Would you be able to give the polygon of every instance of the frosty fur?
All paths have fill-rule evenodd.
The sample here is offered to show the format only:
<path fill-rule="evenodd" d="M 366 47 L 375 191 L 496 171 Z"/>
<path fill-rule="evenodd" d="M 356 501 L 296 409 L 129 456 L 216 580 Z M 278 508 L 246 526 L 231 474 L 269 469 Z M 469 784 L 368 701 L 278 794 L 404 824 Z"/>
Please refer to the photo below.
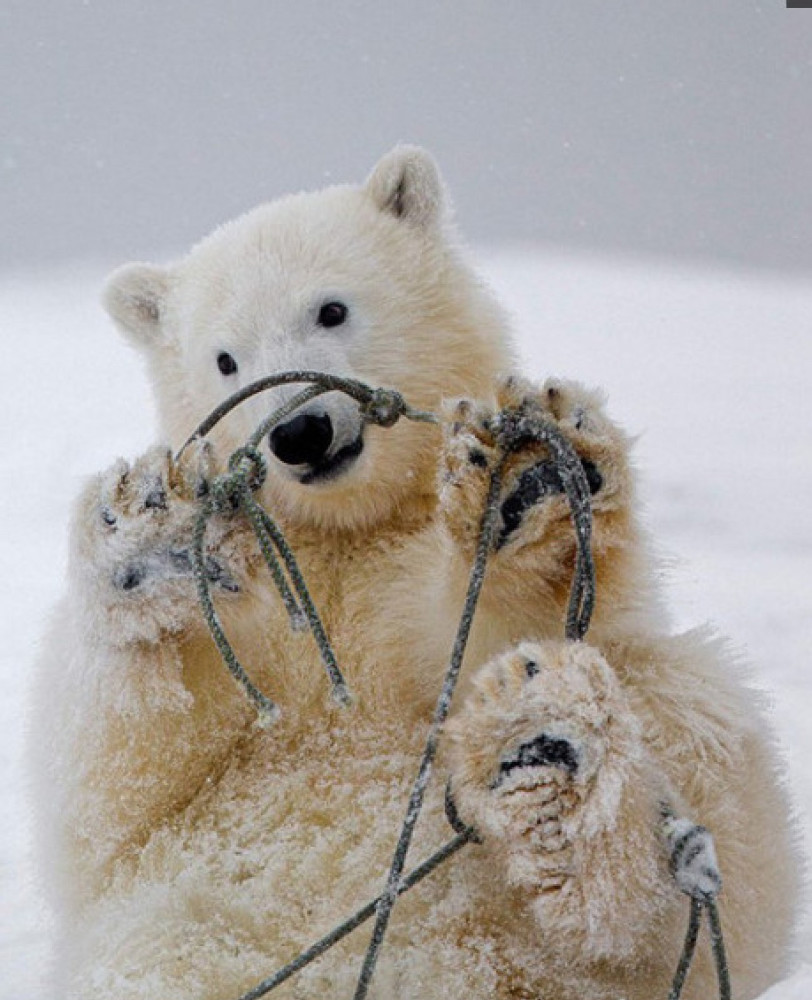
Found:
<path fill-rule="evenodd" d="M 724 880 L 720 903 L 736 998 L 752 998 L 785 972 L 797 893 L 798 859 L 778 757 L 758 699 L 721 643 L 707 631 L 672 635 L 637 516 L 627 437 L 607 419 L 600 396 L 566 382 L 536 386 L 499 376 L 513 367 L 505 318 L 456 249 L 436 168 L 425 152 L 402 146 L 381 160 L 366 183 L 282 199 L 227 224 L 172 266 L 130 265 L 113 274 L 104 295 L 108 311 L 149 363 L 165 442 L 131 464 L 120 461 L 88 484 L 74 511 L 68 589 L 52 620 L 38 671 L 32 737 L 43 881 L 51 895 L 58 930 L 52 995 L 79 1000 L 228 1000 L 265 977 L 381 890 L 461 610 L 494 447 L 489 416 L 529 400 L 555 422 L 601 476 L 594 498 L 598 602 L 586 645 L 560 640 L 575 548 L 565 500 L 555 491 L 524 512 L 492 556 L 438 770 L 410 856 L 410 867 L 450 837 L 441 802 L 447 774 L 462 818 L 478 828 L 484 843 L 468 847 L 398 903 L 372 988 L 378 1000 L 665 998 L 683 939 L 688 905 L 669 868 L 675 839 L 695 821 L 711 831 Z M 275 460 L 261 501 L 278 516 L 297 554 L 356 700 L 351 709 L 334 706 L 311 636 L 294 633 L 240 520 L 219 518 L 211 530 L 208 568 L 217 605 L 240 658 L 284 713 L 272 732 L 256 729 L 253 711 L 223 666 L 202 624 L 186 555 L 197 494 L 216 466 L 290 390 L 278 390 L 242 406 L 177 468 L 169 456 L 201 418 L 235 388 L 272 371 L 297 367 L 327 370 L 398 388 L 412 405 L 445 412 L 442 429 L 408 423 L 363 429 L 364 452 L 336 478 L 310 485 Z M 365 927 L 278 990 L 279 998 L 351 997 L 369 932 Z M 355 408 L 333 393 L 308 406 L 331 415 L 339 444 L 363 432 Z M 713 972 L 704 943 L 684 995 L 712 996 Z M 349 320 L 335 331 L 317 327 L 318 308 L 333 299 L 348 304 Z M 505 491 L 515 490 L 524 469 L 546 457 L 531 447 L 510 459 Z M 523 765 L 522 749 L 543 739 L 563 751 L 558 762 Z M 221 375 L 216 357 L 225 350 L 239 363 L 238 375 Z M 663 823 L 664 803 L 677 819 Z"/>

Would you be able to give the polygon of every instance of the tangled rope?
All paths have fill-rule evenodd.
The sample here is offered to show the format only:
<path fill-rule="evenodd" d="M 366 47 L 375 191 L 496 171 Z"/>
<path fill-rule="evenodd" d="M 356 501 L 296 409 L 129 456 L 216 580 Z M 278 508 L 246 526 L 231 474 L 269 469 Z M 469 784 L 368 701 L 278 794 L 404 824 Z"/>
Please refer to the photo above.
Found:
<path fill-rule="evenodd" d="M 259 726 L 270 727 L 279 716 L 278 706 L 256 687 L 235 654 L 212 602 L 205 560 L 206 525 L 214 514 L 242 510 L 247 516 L 257 537 L 260 550 L 286 609 L 293 631 L 309 628 L 317 644 L 332 687 L 333 698 L 340 704 L 348 704 L 351 698 L 327 635 L 293 553 L 277 523 L 252 497 L 267 477 L 267 463 L 259 451 L 259 444 L 275 425 L 306 402 L 328 391 L 341 390 L 358 401 L 364 421 L 390 427 L 402 416 L 418 421 L 436 422 L 436 417 L 410 407 L 396 390 L 374 389 L 356 380 L 310 371 L 291 371 L 269 376 L 250 384 L 227 399 L 201 423 L 175 456 L 176 463 L 192 443 L 203 438 L 233 409 L 252 396 L 271 388 L 293 383 L 308 382 L 312 384 L 262 421 L 243 447 L 230 455 L 227 473 L 214 478 L 201 504 L 193 535 L 192 564 L 204 617 L 224 662 L 257 710 Z M 287 579 L 279 558 L 287 571 Z"/>
<path fill-rule="evenodd" d="M 394 906 L 400 897 L 468 843 L 480 841 L 475 831 L 460 821 L 448 788 L 446 794 L 446 815 L 456 836 L 404 876 L 407 855 L 423 803 L 438 746 L 441 729 L 449 713 L 494 540 L 505 465 L 510 455 L 531 443 L 547 446 L 568 500 L 576 541 L 576 559 L 564 630 L 566 640 L 581 641 L 587 632 L 595 602 L 595 572 L 591 549 L 592 516 L 590 488 L 582 463 L 569 441 L 540 412 L 518 409 L 501 413 L 491 425 L 501 456 L 491 473 L 464 605 L 446 672 L 383 892 L 282 968 L 242 995 L 238 1000 L 257 1000 L 290 978 L 374 915 L 375 921 L 353 1000 L 366 999 Z M 223 417 L 253 395 L 283 385 L 310 383 L 307 387 L 263 420 L 244 445 L 230 456 L 226 473 L 214 478 L 202 500 L 194 531 L 192 562 L 203 615 L 225 664 L 257 710 L 260 726 L 271 726 L 279 716 L 279 707 L 253 684 L 229 642 L 212 601 L 205 557 L 206 525 L 215 514 L 242 511 L 253 528 L 262 555 L 295 631 L 308 627 L 318 647 L 336 702 L 348 705 L 352 698 L 294 555 L 276 521 L 252 498 L 267 478 L 267 464 L 258 445 L 276 424 L 315 397 L 330 391 L 343 391 L 358 402 L 364 421 L 391 428 L 400 418 L 437 424 L 436 415 L 411 408 L 398 391 L 371 387 L 359 381 L 314 371 L 288 371 L 263 378 L 236 392 L 208 415 L 179 450 L 176 462 L 188 446 L 206 436 Z M 692 898 L 687 936 L 668 1000 L 679 1000 L 696 950 L 703 912 L 707 912 L 721 1000 L 730 1000 L 730 983 L 718 910 L 713 900 Z"/>

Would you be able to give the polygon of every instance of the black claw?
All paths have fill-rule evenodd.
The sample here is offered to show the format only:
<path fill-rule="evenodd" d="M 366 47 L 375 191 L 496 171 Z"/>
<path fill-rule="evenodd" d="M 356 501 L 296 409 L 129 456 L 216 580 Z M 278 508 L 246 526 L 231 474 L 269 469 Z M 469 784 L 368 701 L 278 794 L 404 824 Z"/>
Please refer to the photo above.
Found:
<path fill-rule="evenodd" d="M 135 589 L 143 582 L 145 575 L 144 567 L 135 565 L 129 565 L 118 571 L 115 577 L 115 584 L 120 590 L 129 591 Z"/>
<path fill-rule="evenodd" d="M 234 593 L 239 592 L 239 586 L 236 582 L 219 562 L 211 556 L 207 556 L 205 562 L 206 576 L 209 581 L 217 584 L 222 589 Z"/>
<path fill-rule="evenodd" d="M 167 496 L 166 491 L 161 480 L 158 478 L 150 488 L 144 501 L 144 505 L 145 509 L 158 509 L 165 510 L 167 507 Z"/>
<path fill-rule="evenodd" d="M 169 558 L 172 566 L 178 571 L 182 573 L 192 573 L 192 562 L 189 550 L 185 549 L 169 550 Z"/>
<path fill-rule="evenodd" d="M 536 766 L 559 766 L 573 775 L 577 772 L 579 763 L 577 751 L 570 741 L 562 738 L 555 738 L 543 733 L 533 739 L 523 744 L 509 757 L 502 760 L 500 764 L 500 774 L 506 774 L 517 768 Z"/>

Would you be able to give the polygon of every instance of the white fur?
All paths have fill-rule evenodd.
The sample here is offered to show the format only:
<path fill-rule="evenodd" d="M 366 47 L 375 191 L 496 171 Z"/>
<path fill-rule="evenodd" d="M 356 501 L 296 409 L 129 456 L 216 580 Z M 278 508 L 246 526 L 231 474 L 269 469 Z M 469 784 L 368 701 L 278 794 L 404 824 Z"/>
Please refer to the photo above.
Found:
<path fill-rule="evenodd" d="M 38 674 L 32 742 L 43 866 L 57 921 L 55 994 L 76 1000 L 226 1000 L 253 985 L 380 891 L 462 604 L 488 471 L 469 461 L 472 444 L 493 462 L 485 415 L 532 393 L 605 480 L 595 500 L 599 600 L 587 648 L 559 643 L 573 551 L 568 513 L 560 496 L 527 513 L 515 535 L 492 557 L 466 660 L 447 760 L 429 794 L 412 861 L 449 838 L 441 800 L 449 769 L 462 805 L 480 817 L 486 842 L 461 854 L 398 904 L 372 993 L 380 1000 L 535 996 L 558 1000 L 664 996 L 681 944 L 688 905 L 670 873 L 659 811 L 662 801 L 712 830 L 726 885 L 720 899 L 737 998 L 753 997 L 784 971 L 795 902 L 798 861 L 777 759 L 759 704 L 720 645 L 706 634 L 667 634 L 644 538 L 638 526 L 625 436 L 603 415 L 599 398 L 570 384 L 500 387 L 497 376 L 513 366 L 505 318 L 454 246 L 440 175 L 427 153 L 403 146 L 384 157 L 366 183 L 284 198 L 228 223 L 171 266 L 130 265 L 111 276 L 104 303 L 149 364 L 165 444 L 176 449 L 211 408 L 240 386 L 280 368 L 314 367 L 398 388 L 414 406 L 439 411 L 444 397 L 471 397 L 443 429 L 401 421 L 392 429 L 367 427 L 359 460 L 335 480 L 308 486 L 274 457 L 261 500 L 279 518 L 301 562 L 356 700 L 349 710 L 330 704 L 324 673 L 310 635 L 292 634 L 243 522 L 218 518 L 209 539 L 213 557 L 241 591 L 217 593 L 217 608 L 251 677 L 282 706 L 281 722 L 262 732 L 201 624 L 193 583 L 176 553 L 188 539 L 195 514 L 194 488 L 209 458 L 195 452 L 178 471 L 164 446 L 93 479 L 76 504 L 67 592 L 52 620 Z M 548 767 L 518 775 L 494 797 L 489 785 L 505 754 L 540 732 L 574 740 L 584 766 L 573 780 Z M 350 996 L 368 935 L 362 929 L 275 994 L 303 998 Z M 254 399 L 228 417 L 212 436 L 221 462 L 291 390 L 280 390 Z M 340 445 L 361 427 L 354 405 L 332 393 L 309 406 L 332 416 Z M 348 323 L 334 329 L 318 327 L 319 306 L 337 299 L 349 306 Z M 709 961 L 700 956 L 685 997 L 707 996 L 713 979 Z M 144 502 L 159 477 L 167 486 L 166 510 Z M 240 370 L 224 377 L 216 364 L 222 350 L 235 357 Z M 524 681 L 528 648 L 539 658 L 538 677 Z M 534 455 L 521 454 L 507 471 L 510 485 Z M 139 585 L 125 590 L 126 568 L 144 569 Z M 524 841 L 532 815 L 545 824 Z M 559 850 L 575 868 L 556 869 Z"/>

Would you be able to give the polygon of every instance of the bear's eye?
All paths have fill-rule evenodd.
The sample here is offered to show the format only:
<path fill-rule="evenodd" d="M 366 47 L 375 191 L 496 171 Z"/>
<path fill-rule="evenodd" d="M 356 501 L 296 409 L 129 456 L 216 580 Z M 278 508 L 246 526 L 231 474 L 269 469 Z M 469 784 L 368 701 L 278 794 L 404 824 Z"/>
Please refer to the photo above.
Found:
<path fill-rule="evenodd" d="M 348 314 L 348 307 L 341 302 L 335 301 L 324 304 L 321 308 L 318 315 L 318 324 L 326 328 L 330 328 L 338 326 L 342 324 L 346 321 Z"/>
<path fill-rule="evenodd" d="M 238 367 L 234 358 L 226 352 L 221 352 L 217 358 L 217 364 L 220 371 L 223 375 L 231 375 L 237 372 Z"/>

